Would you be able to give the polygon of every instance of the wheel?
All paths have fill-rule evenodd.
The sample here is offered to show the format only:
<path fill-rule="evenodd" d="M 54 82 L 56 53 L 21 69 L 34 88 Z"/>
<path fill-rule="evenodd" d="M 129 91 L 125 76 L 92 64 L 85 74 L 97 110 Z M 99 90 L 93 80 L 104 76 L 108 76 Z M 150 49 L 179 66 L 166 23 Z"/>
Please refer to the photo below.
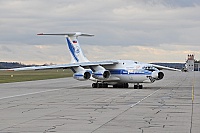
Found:
<path fill-rule="evenodd" d="M 134 85 L 134 89 L 138 89 L 138 85 Z"/>
<path fill-rule="evenodd" d="M 143 89 L 143 85 L 139 85 L 139 89 Z"/>
<path fill-rule="evenodd" d="M 119 84 L 118 83 L 117 88 L 124 88 L 124 85 L 123 84 Z"/>
<path fill-rule="evenodd" d="M 106 88 L 108 88 L 108 84 L 106 84 Z"/>
<path fill-rule="evenodd" d="M 129 85 L 128 82 L 126 87 L 129 88 Z"/>
<path fill-rule="evenodd" d="M 97 83 L 93 83 L 92 86 L 92 88 L 97 88 Z"/>
<path fill-rule="evenodd" d="M 128 83 L 124 83 L 124 86 L 122 87 L 127 88 L 129 87 L 129 84 Z"/>
<path fill-rule="evenodd" d="M 102 88 L 103 86 L 103 84 L 101 83 L 97 83 L 97 88 Z"/>
<path fill-rule="evenodd" d="M 103 83 L 103 88 L 108 88 L 108 84 L 107 83 Z"/>
<path fill-rule="evenodd" d="M 117 84 L 116 84 L 112 86 L 114 87 L 112 88 L 117 88 Z"/>

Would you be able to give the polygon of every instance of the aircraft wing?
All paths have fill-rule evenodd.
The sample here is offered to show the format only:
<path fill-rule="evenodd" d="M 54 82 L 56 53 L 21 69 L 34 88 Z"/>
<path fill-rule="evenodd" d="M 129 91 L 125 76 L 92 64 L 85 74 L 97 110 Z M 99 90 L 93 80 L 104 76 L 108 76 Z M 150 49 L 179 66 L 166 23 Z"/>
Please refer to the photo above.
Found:
<path fill-rule="evenodd" d="M 177 71 L 181 71 L 181 70 L 173 68 L 163 66 L 152 64 L 152 66 L 160 70 L 164 69 L 163 70 Z"/>
<path fill-rule="evenodd" d="M 18 68 L 9 69 L 5 69 L 3 70 L 12 71 L 16 71 L 31 70 L 38 70 L 53 69 L 65 69 L 69 68 L 78 67 L 80 66 L 84 68 L 87 68 L 91 66 L 99 66 L 97 65 L 104 66 L 118 64 L 118 61 L 101 61 L 97 62 L 87 62 L 77 63 L 67 64 L 57 65 L 41 66 L 24 67 Z"/>

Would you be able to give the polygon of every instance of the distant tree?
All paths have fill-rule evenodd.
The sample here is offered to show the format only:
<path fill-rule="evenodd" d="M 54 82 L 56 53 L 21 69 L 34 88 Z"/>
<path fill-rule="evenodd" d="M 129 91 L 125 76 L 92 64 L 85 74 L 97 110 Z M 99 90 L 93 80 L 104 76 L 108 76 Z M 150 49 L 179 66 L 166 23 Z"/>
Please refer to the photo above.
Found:
<path fill-rule="evenodd" d="M 15 62 L 0 62 L 0 69 L 9 69 L 14 68 L 27 67 L 32 65 L 26 65 L 20 62 L 21 63 Z"/>

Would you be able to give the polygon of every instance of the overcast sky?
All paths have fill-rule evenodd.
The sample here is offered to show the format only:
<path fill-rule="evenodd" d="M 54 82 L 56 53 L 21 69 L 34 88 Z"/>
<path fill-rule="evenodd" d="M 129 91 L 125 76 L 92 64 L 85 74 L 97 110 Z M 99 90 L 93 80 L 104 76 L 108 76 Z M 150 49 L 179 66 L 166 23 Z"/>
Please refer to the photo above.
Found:
<path fill-rule="evenodd" d="M 77 31 L 94 34 L 94 37 L 79 37 L 79 41 L 84 52 L 88 59 L 92 61 L 99 60 L 122 59 L 129 59 L 144 62 L 184 62 L 188 54 L 195 54 L 196 59 L 200 59 L 200 0 L 109 0 L 105 1 L 99 0 L 0 0 L 0 61 L 15 61 L 28 64 L 61 63 L 61 64 L 70 62 L 70 57 L 64 37 L 37 36 L 36 34 L 41 32 L 48 33 L 60 33 Z"/>

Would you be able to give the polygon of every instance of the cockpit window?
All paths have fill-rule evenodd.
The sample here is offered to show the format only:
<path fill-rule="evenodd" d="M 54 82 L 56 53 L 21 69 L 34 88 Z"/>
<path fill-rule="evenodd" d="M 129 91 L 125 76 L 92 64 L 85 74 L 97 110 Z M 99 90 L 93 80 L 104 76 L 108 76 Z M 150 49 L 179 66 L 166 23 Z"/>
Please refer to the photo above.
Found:
<path fill-rule="evenodd" d="M 146 66 L 142 68 L 149 71 L 156 71 L 157 69 L 155 67 L 151 66 Z"/>

